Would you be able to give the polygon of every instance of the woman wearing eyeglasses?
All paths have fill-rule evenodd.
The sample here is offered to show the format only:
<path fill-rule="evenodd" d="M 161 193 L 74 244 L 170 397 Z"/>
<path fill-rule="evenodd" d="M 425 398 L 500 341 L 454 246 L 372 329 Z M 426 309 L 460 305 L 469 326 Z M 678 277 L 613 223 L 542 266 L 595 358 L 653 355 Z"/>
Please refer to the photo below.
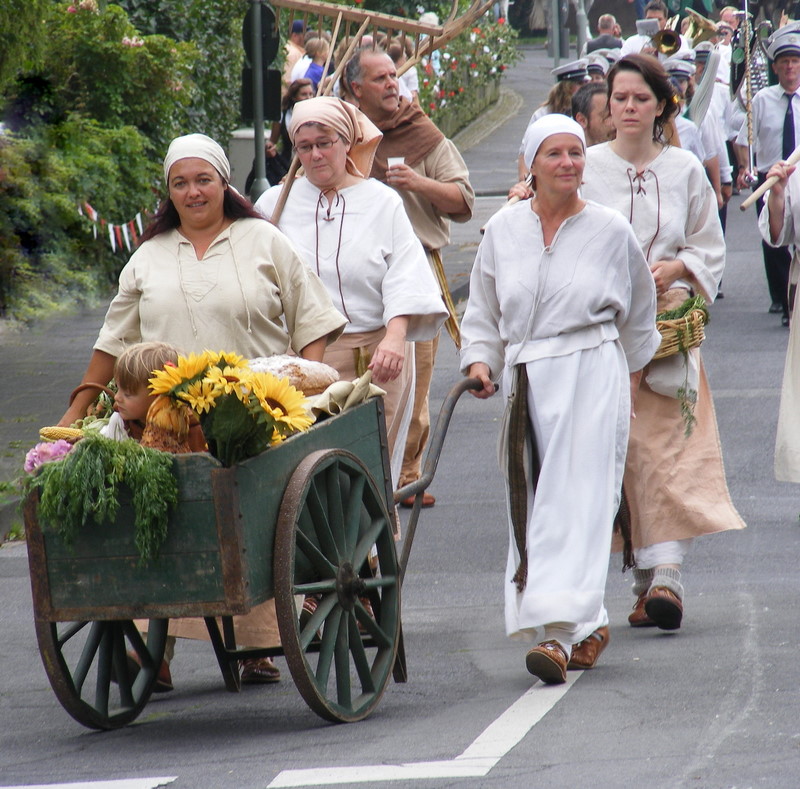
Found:
<path fill-rule="evenodd" d="M 398 478 L 407 428 L 413 397 L 413 341 L 432 339 L 447 314 L 421 244 L 415 235 L 397 192 L 367 176 L 382 133 L 358 109 L 334 97 L 319 97 L 296 104 L 288 132 L 305 174 L 295 181 L 277 225 L 293 242 L 308 267 L 320 276 L 336 307 L 349 319 L 343 335 L 325 351 L 324 361 L 338 370 L 343 379 L 351 379 L 370 368 L 374 382 L 386 390 L 385 407 L 393 477 Z M 255 207 L 270 218 L 282 189 L 276 186 L 263 194 Z"/>

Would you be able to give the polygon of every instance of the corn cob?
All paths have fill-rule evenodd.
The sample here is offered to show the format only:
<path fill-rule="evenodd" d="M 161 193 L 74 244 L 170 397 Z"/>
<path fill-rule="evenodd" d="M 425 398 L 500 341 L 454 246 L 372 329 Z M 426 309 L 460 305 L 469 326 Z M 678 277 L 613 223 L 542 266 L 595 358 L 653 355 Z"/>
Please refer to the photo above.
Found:
<path fill-rule="evenodd" d="M 42 439 L 46 441 L 56 441 L 62 439 L 74 443 L 83 437 L 83 431 L 79 429 L 64 427 L 54 426 L 52 427 L 44 427 L 40 429 L 39 434 Z"/>

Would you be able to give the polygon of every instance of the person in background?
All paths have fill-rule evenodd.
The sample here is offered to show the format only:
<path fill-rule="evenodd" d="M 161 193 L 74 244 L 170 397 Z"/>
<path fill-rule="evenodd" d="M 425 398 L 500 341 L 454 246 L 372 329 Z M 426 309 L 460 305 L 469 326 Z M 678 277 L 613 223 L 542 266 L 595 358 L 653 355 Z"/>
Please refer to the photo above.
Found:
<path fill-rule="evenodd" d="M 696 536 L 745 527 L 731 500 L 725 477 L 713 401 L 699 348 L 686 353 L 651 361 L 644 370 L 629 442 L 624 481 L 635 561 L 633 592 L 636 599 L 629 620 L 630 626 L 677 630 L 682 624 L 685 597 L 681 571 L 684 559 Z M 674 88 L 661 64 L 650 56 L 632 55 L 622 58 L 609 72 L 609 110 L 616 132 L 614 140 L 588 149 L 582 196 L 617 210 L 632 226 L 655 280 L 658 313 L 679 307 L 694 293 L 713 303 L 725 264 L 725 245 L 718 217 L 716 196 L 699 161 L 689 152 L 666 143 L 663 130 L 679 108 Z"/>
<path fill-rule="evenodd" d="M 304 38 L 305 30 L 305 23 L 301 20 L 297 19 L 292 22 L 290 33 L 284 48 L 285 58 L 282 80 L 283 92 L 287 91 L 293 80 L 291 76 L 293 68 L 297 63 L 305 54 L 305 42 Z"/>
<path fill-rule="evenodd" d="M 400 196 L 415 232 L 422 243 L 439 285 L 437 293 L 451 312 L 447 325 L 455 340 L 458 336 L 457 321 L 447 287 L 440 251 L 449 241 L 450 221 L 467 222 L 472 216 L 474 195 L 466 165 L 454 144 L 441 132 L 416 104 L 400 99 L 395 67 L 387 53 L 362 48 L 355 53 L 346 67 L 345 80 L 360 109 L 383 133 L 371 172 L 372 176 L 394 188 Z M 401 487 L 419 479 L 421 462 L 429 434 L 429 391 L 438 343 L 438 336 L 432 340 L 415 343 L 415 400 L 400 480 Z M 421 506 L 429 507 L 435 504 L 435 496 L 425 491 Z M 402 506 L 413 507 L 413 497 L 401 501 Z"/>
<path fill-rule="evenodd" d="M 623 42 L 619 36 L 619 26 L 615 18 L 612 14 L 602 14 L 598 19 L 597 26 L 598 36 L 586 42 L 585 51 L 581 53 L 582 58 L 598 49 L 607 49 L 620 48 Z"/>
<path fill-rule="evenodd" d="M 407 70 L 398 78 L 400 88 L 401 96 L 413 102 L 419 104 L 419 78 L 416 65 Z M 395 38 L 389 44 L 386 50 L 398 70 L 407 60 L 411 55 L 413 51 L 411 40 L 407 39 Z"/>
<path fill-rule="evenodd" d="M 447 315 L 420 241 L 416 238 L 398 194 L 384 184 L 366 177 L 382 135 L 374 125 L 353 106 L 333 97 L 317 97 L 297 105 L 288 130 L 305 175 L 295 181 L 277 225 L 295 245 L 308 268 L 320 276 L 335 304 L 349 320 L 341 337 L 327 348 L 323 360 L 339 372 L 343 380 L 352 380 L 370 369 L 375 383 L 386 391 L 385 402 L 387 435 L 394 483 L 400 476 L 414 392 L 413 341 L 432 339 Z M 267 217 L 272 215 L 282 189 L 274 187 L 260 197 L 255 207 Z"/>
<path fill-rule="evenodd" d="M 642 35 L 637 33 L 624 41 L 621 50 L 621 56 L 632 54 L 647 54 L 655 56 L 660 60 L 666 60 L 668 56 L 655 50 L 650 36 Z M 666 27 L 669 13 L 666 4 L 661 0 L 650 0 L 645 7 L 644 19 L 656 19 L 662 32 Z M 691 52 L 690 42 L 685 37 L 681 36 L 679 50 L 668 57 L 683 57 Z"/>
<path fill-rule="evenodd" d="M 619 504 L 628 433 L 641 371 L 661 342 L 653 320 L 656 301 L 654 283 L 631 226 L 614 210 L 580 198 L 585 160 L 584 134 L 578 123 L 556 113 L 534 122 L 527 137 L 525 157 L 535 183 L 535 197 L 496 213 L 487 224 L 470 278 L 470 294 L 463 321 L 462 372 L 483 384 L 475 396 L 486 399 L 495 393 L 495 382 L 502 377 L 503 394 L 508 398 L 501 454 L 508 485 L 509 547 L 505 578 L 505 619 L 507 636 L 538 642 L 526 655 L 526 670 L 547 684 L 565 683 L 567 669 L 591 669 L 609 642 L 608 616 L 603 601 L 614 518 Z"/>
<path fill-rule="evenodd" d="M 571 102 L 573 96 L 580 86 L 589 80 L 586 59 L 579 60 L 567 63 L 552 70 L 551 74 L 556 78 L 556 83 L 551 89 L 545 102 L 534 111 L 528 123 L 528 129 L 538 119 L 548 114 L 557 113 L 571 116 Z M 524 161 L 525 135 L 519 147 L 517 167 L 520 181 L 524 180 L 529 173 Z"/>
<path fill-rule="evenodd" d="M 316 95 L 318 90 L 318 86 L 325 76 L 323 73 L 330 49 L 330 45 L 326 38 L 313 38 L 306 42 L 306 53 L 311 60 L 302 77 L 311 81 L 313 93 Z"/>
<path fill-rule="evenodd" d="M 739 190 L 746 189 L 754 180 L 759 185 L 765 181 L 769 170 L 776 162 L 787 159 L 800 141 L 800 36 L 793 25 L 778 30 L 769 41 L 768 54 L 772 62 L 771 67 L 778 79 L 778 84 L 762 88 L 752 100 L 752 120 L 754 147 L 755 172 L 750 172 L 747 121 L 743 122 L 734 146 L 739 165 L 738 184 Z M 788 247 L 774 247 L 762 241 L 763 258 L 771 305 L 768 312 L 782 315 L 782 325 L 788 327 L 790 323 L 788 296 L 789 272 L 792 256 Z M 763 209 L 763 198 L 756 202 L 757 215 Z"/>
<path fill-rule="evenodd" d="M 587 74 L 591 82 L 606 84 L 606 75 L 610 65 L 607 59 L 601 55 L 595 54 L 591 54 L 586 58 L 587 64 Z"/>
<path fill-rule="evenodd" d="M 800 482 L 800 393 L 800 332 L 797 321 L 792 320 L 786 357 L 776 437 L 774 464 L 776 480 L 796 483 Z M 797 168 L 786 164 L 782 158 L 770 168 L 767 175 L 777 177 L 778 181 L 767 193 L 759 220 L 759 227 L 763 240 L 772 247 L 795 245 L 792 266 L 792 280 L 790 296 L 790 309 L 793 309 L 796 299 L 797 244 L 800 239 L 800 197 Z"/>
<path fill-rule="evenodd" d="M 615 131 L 607 109 L 607 83 L 590 82 L 580 87 L 572 99 L 572 116 L 583 129 L 587 148 L 602 142 L 606 142 L 614 137 Z"/>

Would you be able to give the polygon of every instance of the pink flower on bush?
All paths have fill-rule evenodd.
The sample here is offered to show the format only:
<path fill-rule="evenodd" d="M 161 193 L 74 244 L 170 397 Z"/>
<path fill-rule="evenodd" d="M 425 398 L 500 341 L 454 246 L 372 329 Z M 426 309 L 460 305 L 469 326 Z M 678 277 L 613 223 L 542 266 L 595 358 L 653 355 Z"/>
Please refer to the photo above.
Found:
<path fill-rule="evenodd" d="M 72 449 L 72 445 L 67 441 L 61 439 L 54 442 L 43 442 L 36 445 L 27 452 L 25 459 L 24 468 L 25 472 L 31 473 L 45 463 L 59 460 L 66 456 Z"/>

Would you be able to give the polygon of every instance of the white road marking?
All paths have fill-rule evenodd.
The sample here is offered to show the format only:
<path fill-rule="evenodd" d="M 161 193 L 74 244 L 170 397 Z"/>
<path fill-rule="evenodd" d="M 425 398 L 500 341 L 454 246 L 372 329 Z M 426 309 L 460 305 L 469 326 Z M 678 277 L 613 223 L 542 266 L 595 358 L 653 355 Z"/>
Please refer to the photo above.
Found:
<path fill-rule="evenodd" d="M 102 781 L 79 782 L 41 785 L 10 786 L 0 787 L 0 789 L 157 789 L 175 781 L 177 776 L 172 777 L 162 777 L 127 779 Z"/>
<path fill-rule="evenodd" d="M 568 691 L 583 672 L 571 672 L 565 685 L 548 686 L 537 683 L 523 695 L 469 745 L 465 751 L 451 760 L 390 765 L 386 764 L 289 770 L 281 771 L 269 785 L 267 789 L 338 784 L 373 783 L 381 781 L 395 781 L 446 778 L 479 777 L 485 775 L 515 746 L 525 737 L 530 730 Z"/>

